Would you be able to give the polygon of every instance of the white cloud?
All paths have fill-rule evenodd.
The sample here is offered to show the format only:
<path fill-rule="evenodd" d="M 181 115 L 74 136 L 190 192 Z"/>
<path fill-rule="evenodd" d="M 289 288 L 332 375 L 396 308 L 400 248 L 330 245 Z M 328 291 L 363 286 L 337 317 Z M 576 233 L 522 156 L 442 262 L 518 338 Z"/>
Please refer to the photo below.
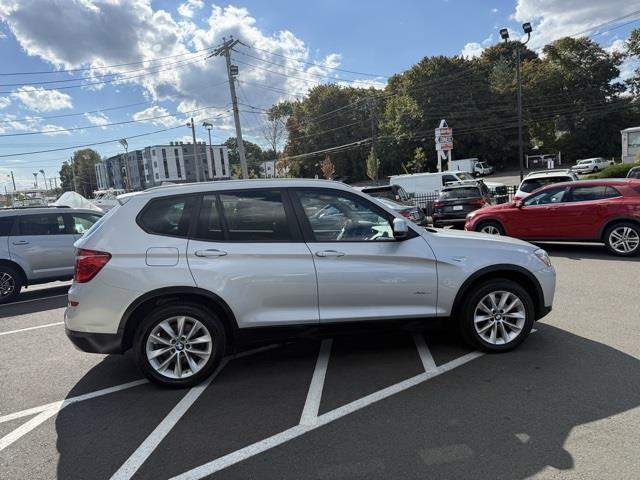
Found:
<path fill-rule="evenodd" d="M 69 135 L 71 132 L 63 131 L 64 127 L 51 124 L 44 124 L 40 117 L 27 116 L 23 118 L 19 118 L 14 114 L 5 114 L 2 118 L 3 123 L 0 124 L 0 133 L 5 134 L 17 133 L 35 131 L 43 131 L 48 132 L 43 135 Z"/>
<path fill-rule="evenodd" d="M 72 101 L 70 96 L 57 90 L 45 90 L 44 88 L 31 86 L 23 86 L 14 91 L 10 96 L 20 101 L 23 105 L 32 110 L 39 112 L 45 112 L 69 108 L 73 108 Z"/>
<path fill-rule="evenodd" d="M 72 133 L 71 132 L 64 130 L 64 128 L 60 126 L 49 124 L 42 126 L 41 130 L 46 132 L 48 133 L 44 133 L 44 135 L 49 136 L 66 135 L 70 135 Z"/>
<path fill-rule="evenodd" d="M 265 109 L 279 100 L 299 97 L 315 85 L 332 81 L 341 84 L 381 87 L 386 80 L 380 78 L 345 81 L 355 76 L 337 72 L 334 68 L 341 65 L 342 59 L 339 54 L 318 55 L 311 52 L 303 40 L 288 30 L 265 32 L 258 27 L 256 20 L 245 8 L 212 6 L 201 11 L 207 22 L 194 22 L 188 17 L 153 8 L 152 0 L 83 0 L 47 3 L 47 15 L 41 15 L 41 0 L 0 0 L 0 22 L 4 21 L 26 53 L 48 62 L 57 68 L 99 67 L 132 62 L 147 61 L 161 57 L 182 55 L 218 45 L 224 37 L 234 36 L 253 48 L 238 46 L 232 57 L 240 69 L 238 94 L 241 102 Z M 229 107 L 229 93 L 224 58 L 216 57 L 205 60 L 202 54 L 166 59 L 166 63 L 181 62 L 164 68 L 155 68 L 145 76 L 139 76 L 143 71 L 129 75 L 139 77 L 117 81 L 116 88 L 123 91 L 130 86 L 141 87 L 143 95 L 150 100 L 174 102 L 179 112 L 208 108 L 193 115 L 197 122 L 227 112 Z M 170 113 L 165 109 L 155 107 L 135 114 L 141 119 Z M 99 74 L 128 72 L 142 67 L 132 66 L 102 68 Z M 232 130 L 232 119 L 229 115 L 213 121 L 217 128 Z M 169 117 L 153 122 L 163 125 L 173 126 L 184 121 Z M 183 0 L 183 4 L 193 13 L 199 6 L 199 2 Z M 241 52 L 257 57 L 252 59 Z M 275 56 L 267 52 L 274 52 L 282 56 Z"/>
<path fill-rule="evenodd" d="M 178 13 L 183 17 L 192 18 L 195 10 L 202 9 L 204 6 L 204 2 L 201 0 L 187 0 L 186 2 L 179 5 L 177 9 Z"/>
<path fill-rule="evenodd" d="M 593 28 L 611 19 L 617 18 L 631 13 L 637 9 L 637 4 L 628 0 L 566 0 L 562 1 L 552 0 L 518 0 L 513 18 L 519 22 L 531 22 L 533 26 L 530 46 L 534 49 L 539 49 L 548 43 L 565 36 L 571 36 L 583 32 L 594 33 L 599 30 Z M 617 24 L 609 24 L 600 30 L 605 30 Z M 618 24 L 629 20 L 628 18 L 618 22 Z"/>
<path fill-rule="evenodd" d="M 460 54 L 465 58 L 470 59 L 479 57 L 482 53 L 484 49 L 479 43 L 475 42 L 470 42 L 465 45 Z"/>
<path fill-rule="evenodd" d="M 6 108 L 11 103 L 11 99 L 8 97 L 0 97 L 0 109 Z"/>
<path fill-rule="evenodd" d="M 148 122 L 153 124 L 160 125 L 167 127 L 176 126 L 183 123 L 175 117 L 154 118 L 172 114 L 168 110 L 163 107 L 153 106 L 138 112 L 132 115 L 133 120 L 140 121 L 148 120 Z M 147 119 L 156 118 L 152 120 Z"/>
<path fill-rule="evenodd" d="M 110 122 L 109 118 L 102 112 L 98 112 L 94 114 L 86 113 L 84 115 L 89 121 L 92 125 L 101 126 L 103 130 L 107 128 L 103 126 Z"/>
<path fill-rule="evenodd" d="M 499 10 L 498 9 L 498 8 L 493 8 L 492 7 L 491 12 L 495 14 L 496 12 L 497 14 Z"/>

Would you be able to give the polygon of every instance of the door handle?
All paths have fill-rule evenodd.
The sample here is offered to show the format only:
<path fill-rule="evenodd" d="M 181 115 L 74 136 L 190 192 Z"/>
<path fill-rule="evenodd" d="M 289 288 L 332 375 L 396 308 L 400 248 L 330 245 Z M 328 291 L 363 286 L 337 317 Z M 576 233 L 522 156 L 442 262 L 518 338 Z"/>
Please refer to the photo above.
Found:
<path fill-rule="evenodd" d="M 24 240 L 18 240 L 20 241 L 16 241 L 12 242 L 14 246 L 15 245 L 24 245 L 29 244 L 29 242 Z"/>
<path fill-rule="evenodd" d="M 205 250 L 198 250 L 194 252 L 195 256 L 200 257 L 219 257 L 226 256 L 227 252 L 215 249 L 207 249 Z"/>
<path fill-rule="evenodd" d="M 323 250 L 325 251 L 320 251 L 316 252 L 316 256 L 321 257 L 341 257 L 345 255 L 345 253 L 334 250 Z"/>

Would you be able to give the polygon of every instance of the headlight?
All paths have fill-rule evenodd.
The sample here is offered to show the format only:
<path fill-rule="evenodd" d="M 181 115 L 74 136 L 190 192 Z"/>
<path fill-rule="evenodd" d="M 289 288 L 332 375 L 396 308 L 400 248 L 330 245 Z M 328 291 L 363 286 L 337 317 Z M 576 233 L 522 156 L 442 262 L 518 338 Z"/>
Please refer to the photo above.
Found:
<path fill-rule="evenodd" d="M 544 263 L 546 267 L 551 267 L 552 265 L 550 258 L 545 250 L 541 249 L 537 249 L 534 253 L 537 258 L 543 263 Z"/>
<path fill-rule="evenodd" d="M 474 212 L 469 212 L 471 213 L 467 214 L 466 218 L 467 220 L 471 220 L 476 214 L 475 210 Z"/>

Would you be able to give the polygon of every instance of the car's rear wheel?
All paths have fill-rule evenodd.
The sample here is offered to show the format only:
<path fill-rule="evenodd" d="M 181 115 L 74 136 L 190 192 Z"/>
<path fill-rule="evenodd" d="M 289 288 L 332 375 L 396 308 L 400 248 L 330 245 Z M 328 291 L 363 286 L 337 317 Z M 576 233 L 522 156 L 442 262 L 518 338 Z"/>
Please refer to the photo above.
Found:
<path fill-rule="evenodd" d="M 640 227 L 632 222 L 619 222 L 608 228 L 604 236 L 604 241 L 609 251 L 615 255 L 627 257 L 634 256 L 640 254 Z"/>
<path fill-rule="evenodd" d="M 593 173 L 597 173 L 599 169 L 597 168 L 599 167 L 595 166 L 592 171 Z"/>
<path fill-rule="evenodd" d="M 0 266 L 0 304 L 9 302 L 15 299 L 19 294 L 23 284 L 21 275 L 13 268 L 6 266 Z"/>
<path fill-rule="evenodd" d="M 487 222 L 483 222 L 478 225 L 476 231 L 489 234 L 496 235 L 505 235 L 504 229 L 500 223 L 492 221 Z"/>
<path fill-rule="evenodd" d="M 531 331 L 534 319 L 534 306 L 531 297 L 523 287 L 514 281 L 506 279 L 488 281 L 477 286 L 466 297 L 459 320 L 460 331 L 464 339 L 472 346 L 490 352 L 497 352 L 511 350 L 524 341 Z"/>
<path fill-rule="evenodd" d="M 134 344 L 137 364 L 144 375 L 150 380 L 160 385 L 175 388 L 189 387 L 197 384 L 213 373 L 223 357 L 226 343 L 225 329 L 220 319 L 212 312 L 197 305 L 188 304 L 184 305 L 173 305 L 158 307 L 148 315 L 136 333 Z"/>

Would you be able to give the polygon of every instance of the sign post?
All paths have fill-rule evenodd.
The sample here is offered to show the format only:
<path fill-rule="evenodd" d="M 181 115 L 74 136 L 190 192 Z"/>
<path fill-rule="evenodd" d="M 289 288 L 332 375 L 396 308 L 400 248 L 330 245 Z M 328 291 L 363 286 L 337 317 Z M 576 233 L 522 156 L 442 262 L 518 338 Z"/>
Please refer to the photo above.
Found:
<path fill-rule="evenodd" d="M 438 172 L 442 172 L 442 160 L 447 159 L 449 163 L 451 160 L 451 151 L 453 148 L 453 133 L 452 128 L 448 127 L 446 120 L 442 119 L 438 128 L 435 129 L 435 146 L 438 157 L 438 162 L 437 164 Z"/>

